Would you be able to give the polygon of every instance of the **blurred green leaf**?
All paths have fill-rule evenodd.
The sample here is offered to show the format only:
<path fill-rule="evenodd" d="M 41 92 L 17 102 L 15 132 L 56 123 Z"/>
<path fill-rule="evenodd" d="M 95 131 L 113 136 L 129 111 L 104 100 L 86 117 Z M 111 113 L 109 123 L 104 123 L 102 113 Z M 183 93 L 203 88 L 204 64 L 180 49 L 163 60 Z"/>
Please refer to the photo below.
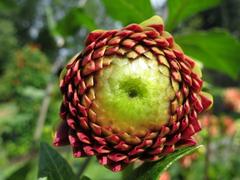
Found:
<path fill-rule="evenodd" d="M 166 23 L 166 28 L 170 31 L 172 31 L 179 23 L 196 14 L 200 12 L 213 7 L 217 5 L 222 1 L 220 0 L 169 0 L 167 1 L 168 7 L 168 17 Z"/>
<path fill-rule="evenodd" d="M 175 37 L 176 42 L 182 47 L 185 53 L 200 61 L 208 68 L 210 68 L 226 74 L 233 78 L 237 78 L 239 71 L 239 63 L 240 57 L 239 53 L 240 47 L 240 43 L 235 38 L 225 31 L 221 30 L 214 30 L 206 32 L 194 32 L 189 34 L 183 35 L 179 35 Z"/>
<path fill-rule="evenodd" d="M 20 174 L 23 176 L 21 177 L 26 177 L 28 172 L 31 168 L 30 169 L 29 164 L 32 164 L 32 162 L 28 161 L 26 161 L 13 162 L 5 161 L 2 156 L 3 155 L 5 155 L 6 158 L 8 158 L 5 153 L 0 155 L 0 158 L 0 179 L 3 180 L 12 179 L 16 174 Z M 0 146 L 5 148 L 1 148 L 1 153 L 5 150 L 6 152 L 8 149 L 6 147 L 1 144 L 2 145 Z M 21 170 L 25 169 L 26 170 L 26 174 Z"/>
<path fill-rule="evenodd" d="M 95 23 L 93 19 L 85 13 L 83 9 L 81 8 L 72 8 L 61 20 L 57 22 L 56 27 L 56 31 L 62 35 L 65 36 L 71 35 L 71 36 L 75 33 L 82 27 L 84 27 L 91 31 L 97 28 Z M 51 18 L 49 17 L 49 20 L 48 20 L 51 25 L 51 28 L 53 28 L 54 24 L 50 23 L 51 22 L 52 22 Z M 49 10 L 48 11 L 49 16 L 50 14 L 51 14 Z M 55 34 L 55 32 L 53 29 L 52 32 L 53 30 Z"/>
<path fill-rule="evenodd" d="M 154 180 L 158 180 L 161 173 L 167 169 L 176 161 L 186 155 L 200 148 L 200 147 L 204 147 L 201 145 L 198 146 L 188 147 L 180 149 L 170 154 L 164 158 L 158 161 L 154 162 L 147 162 L 142 165 L 133 171 L 133 173 L 126 179 L 130 179 L 147 180 L 149 179 Z"/>
<path fill-rule="evenodd" d="M 130 176 L 128 175 L 132 173 L 134 169 L 134 165 L 137 165 L 135 164 L 129 164 L 122 172 L 122 178 L 123 180 L 128 178 Z"/>
<path fill-rule="evenodd" d="M 1 14 L 6 14 L 13 13 L 18 7 L 16 1 L 12 0 L 1 0 L 0 3 L 0 14 L 3 15 Z"/>
<path fill-rule="evenodd" d="M 30 161 L 26 163 L 25 164 L 15 171 L 9 176 L 5 179 L 8 180 L 15 180 L 20 178 L 25 179 L 26 179 L 28 174 L 31 169 L 32 165 L 31 161 Z"/>
<path fill-rule="evenodd" d="M 104 4 L 108 14 L 115 19 L 120 21 L 125 25 L 129 24 L 130 23 L 139 23 L 154 15 L 155 14 L 153 9 L 149 0 L 141 0 L 133 1 L 129 2 L 128 0 L 113 0 L 115 1 L 109 0 L 102 0 Z"/>
<path fill-rule="evenodd" d="M 46 16 L 48 28 L 50 31 L 50 32 L 54 37 L 58 35 L 57 29 L 56 26 L 56 21 L 54 20 L 52 8 L 49 6 L 48 5 L 45 9 Z"/>
<path fill-rule="evenodd" d="M 41 143 L 40 148 L 39 168 L 38 177 L 40 178 L 47 177 L 48 179 L 49 180 L 57 180 L 55 179 L 62 180 L 67 180 L 65 179 L 72 180 L 76 180 L 77 178 L 75 174 L 73 173 L 72 169 L 66 160 L 56 151 L 47 144 L 45 143 Z"/>

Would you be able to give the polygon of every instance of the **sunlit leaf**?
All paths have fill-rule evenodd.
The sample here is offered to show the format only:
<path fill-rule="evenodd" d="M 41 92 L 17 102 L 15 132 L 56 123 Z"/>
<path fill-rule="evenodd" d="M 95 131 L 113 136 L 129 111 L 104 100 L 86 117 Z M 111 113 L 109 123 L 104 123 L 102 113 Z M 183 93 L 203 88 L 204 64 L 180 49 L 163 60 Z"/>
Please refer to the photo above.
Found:
<path fill-rule="evenodd" d="M 166 24 L 167 29 L 170 31 L 174 29 L 179 23 L 196 14 L 204 10 L 208 9 L 217 5 L 222 1 L 220 0 L 169 0 L 167 1 L 168 7 L 168 16 Z"/>
<path fill-rule="evenodd" d="M 213 30 L 208 32 L 194 32 L 189 34 L 176 36 L 175 40 L 183 49 L 186 54 L 200 61 L 208 68 L 210 68 L 226 74 L 233 78 L 237 78 L 239 71 L 240 71 L 239 66 L 240 55 L 239 54 L 240 47 L 240 43 L 232 36 L 228 33 L 222 30 Z"/>
<path fill-rule="evenodd" d="M 180 149 L 170 154 L 166 157 L 158 161 L 154 162 L 147 162 L 142 165 L 132 172 L 128 178 L 125 179 L 129 179 L 148 180 L 158 180 L 161 173 L 167 169 L 176 161 L 186 155 L 187 155 L 203 146 L 201 145 L 198 146 L 188 147 Z"/>
<path fill-rule="evenodd" d="M 48 180 L 57 180 L 55 179 L 62 180 L 75 180 L 77 179 L 70 166 L 66 160 L 56 151 L 47 144 L 45 143 L 41 143 L 40 148 L 39 166 L 38 177 L 41 178 L 47 177 Z"/>
<path fill-rule="evenodd" d="M 139 23 L 154 15 L 154 11 L 149 0 L 141 0 L 131 1 L 131 2 L 128 0 L 113 0 L 115 1 L 109 0 L 102 0 L 102 1 L 104 4 L 108 14 L 115 19 L 120 21 L 125 25 L 131 23 Z"/>

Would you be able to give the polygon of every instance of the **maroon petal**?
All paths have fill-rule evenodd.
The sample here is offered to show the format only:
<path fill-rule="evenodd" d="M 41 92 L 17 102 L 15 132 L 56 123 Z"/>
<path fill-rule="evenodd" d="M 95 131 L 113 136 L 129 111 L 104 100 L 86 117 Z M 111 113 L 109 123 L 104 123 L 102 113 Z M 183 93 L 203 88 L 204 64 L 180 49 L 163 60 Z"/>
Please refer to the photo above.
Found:
<path fill-rule="evenodd" d="M 56 146 L 60 146 L 69 145 L 70 143 L 68 138 L 68 134 L 69 128 L 66 122 L 67 121 L 62 121 L 62 122 L 58 128 L 57 133 L 56 131 L 55 136 L 53 144 Z"/>

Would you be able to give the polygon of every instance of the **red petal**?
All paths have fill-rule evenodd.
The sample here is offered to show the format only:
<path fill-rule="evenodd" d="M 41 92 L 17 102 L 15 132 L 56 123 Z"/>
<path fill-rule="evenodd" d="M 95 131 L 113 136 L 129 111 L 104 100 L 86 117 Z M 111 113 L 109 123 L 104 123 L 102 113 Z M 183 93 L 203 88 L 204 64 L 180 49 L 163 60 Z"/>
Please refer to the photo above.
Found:
<path fill-rule="evenodd" d="M 88 36 L 85 43 L 87 45 L 97 40 L 100 35 L 101 35 L 106 31 L 101 30 L 103 31 L 99 31 L 91 32 Z"/>
<path fill-rule="evenodd" d="M 95 154 L 93 148 L 90 146 L 84 146 L 83 149 L 87 156 L 88 155 L 89 156 L 93 156 Z"/>
<path fill-rule="evenodd" d="M 143 31 L 143 29 L 140 25 L 136 24 L 131 24 L 127 26 L 123 29 L 130 30 L 135 32 L 139 32 Z"/>
<path fill-rule="evenodd" d="M 108 157 L 109 159 L 115 162 L 121 161 L 127 158 L 127 156 L 123 154 L 119 153 L 111 153 L 113 154 L 109 154 Z"/>
<path fill-rule="evenodd" d="M 189 138 L 190 137 L 194 134 L 195 134 L 195 132 L 194 127 L 190 124 L 182 133 L 182 138 L 185 139 Z"/>
<path fill-rule="evenodd" d="M 163 24 L 152 24 L 154 25 L 150 25 L 149 27 L 153 27 L 155 29 L 160 33 L 163 33 L 161 32 L 165 29 L 164 28 Z"/>
<path fill-rule="evenodd" d="M 212 101 L 206 97 L 204 95 L 200 94 L 201 102 L 204 109 L 207 109 L 211 106 L 212 102 Z"/>
<path fill-rule="evenodd" d="M 87 144 L 91 144 L 89 137 L 82 132 L 77 132 L 77 135 L 80 141 Z"/>
<path fill-rule="evenodd" d="M 123 141 L 121 141 L 121 142 L 114 146 L 114 148 L 120 151 L 126 151 L 130 149 L 130 146 L 128 145 Z"/>

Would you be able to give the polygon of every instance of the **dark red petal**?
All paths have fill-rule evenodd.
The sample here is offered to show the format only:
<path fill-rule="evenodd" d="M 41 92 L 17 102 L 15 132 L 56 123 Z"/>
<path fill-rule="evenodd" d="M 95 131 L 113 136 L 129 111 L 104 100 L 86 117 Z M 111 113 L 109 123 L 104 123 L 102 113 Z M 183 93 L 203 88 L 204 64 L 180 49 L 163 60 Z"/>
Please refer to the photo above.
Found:
<path fill-rule="evenodd" d="M 146 30 L 148 31 L 144 31 L 144 32 L 147 36 L 148 37 L 152 39 L 157 38 L 160 36 L 159 32 L 158 32 L 154 30 Z"/>
<path fill-rule="evenodd" d="M 77 125 L 76 126 L 76 122 L 73 120 L 75 119 L 69 118 L 66 120 L 68 125 L 70 128 L 75 130 Z"/>
<path fill-rule="evenodd" d="M 135 148 L 128 153 L 129 156 L 138 155 L 143 152 L 144 152 L 144 149 L 139 149 L 135 147 Z"/>
<path fill-rule="evenodd" d="M 97 145 L 99 146 L 94 146 L 95 151 L 100 154 L 103 154 L 110 153 L 109 147 L 108 149 L 105 145 Z"/>
<path fill-rule="evenodd" d="M 69 135 L 68 136 L 69 141 L 71 145 L 71 146 L 76 147 L 78 147 L 80 145 L 80 141 L 79 141 L 77 136 L 75 135 L 74 131 L 70 131 Z"/>
<path fill-rule="evenodd" d="M 53 144 L 56 146 L 61 146 L 68 145 L 70 143 L 68 138 L 68 134 L 69 128 L 66 122 L 67 121 L 62 121 L 56 133 L 55 132 L 55 136 Z"/>
<path fill-rule="evenodd" d="M 156 155 L 161 153 L 163 149 L 163 146 L 159 147 L 158 147 L 148 152 L 148 153 L 152 155 Z"/>
<path fill-rule="evenodd" d="M 122 164 L 114 164 L 110 166 L 110 169 L 114 172 L 118 172 L 122 170 L 123 168 Z"/>
<path fill-rule="evenodd" d="M 91 156 L 93 156 L 95 154 L 94 151 L 93 147 L 92 147 L 88 145 L 86 146 L 84 146 L 83 149 L 86 154 L 86 155 Z"/>
<path fill-rule="evenodd" d="M 77 132 L 77 135 L 80 141 L 86 144 L 91 144 L 90 140 L 88 136 L 82 132 Z"/>
<path fill-rule="evenodd" d="M 166 155 L 173 152 L 175 149 L 174 145 L 169 145 L 171 146 L 164 146 L 164 148 L 162 152 L 163 155 Z"/>
<path fill-rule="evenodd" d="M 107 165 L 108 164 L 108 160 L 107 156 L 97 156 L 98 162 L 103 165 Z"/>
<path fill-rule="evenodd" d="M 83 151 L 82 147 L 78 146 L 80 147 L 73 147 L 73 156 L 76 158 L 78 158 L 86 156 L 85 152 Z"/>
<path fill-rule="evenodd" d="M 176 134 L 176 135 L 172 137 L 166 141 L 165 145 L 174 145 L 175 143 L 181 139 L 181 134 Z"/>
<path fill-rule="evenodd" d="M 186 139 L 182 139 L 179 141 L 178 142 L 176 145 L 176 147 L 180 148 L 181 147 L 192 146 L 196 145 L 196 141 L 194 139 L 190 138 Z"/>
<path fill-rule="evenodd" d="M 130 36 L 128 37 L 136 41 L 139 41 L 147 37 L 147 35 L 143 33 L 135 33 Z"/>

